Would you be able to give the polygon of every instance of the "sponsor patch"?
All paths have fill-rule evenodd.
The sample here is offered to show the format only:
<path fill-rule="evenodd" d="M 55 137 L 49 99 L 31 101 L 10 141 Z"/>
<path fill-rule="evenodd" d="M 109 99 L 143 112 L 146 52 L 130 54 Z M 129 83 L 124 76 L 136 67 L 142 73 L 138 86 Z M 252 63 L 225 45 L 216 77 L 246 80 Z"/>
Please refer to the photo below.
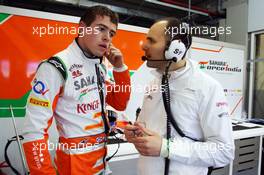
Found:
<path fill-rule="evenodd" d="M 72 72 L 72 77 L 75 78 L 79 77 L 79 76 L 83 75 L 80 70 L 76 70 Z"/>
<path fill-rule="evenodd" d="M 87 144 L 88 142 L 88 140 L 86 139 L 83 140 L 78 143 L 81 144 Z"/>
<path fill-rule="evenodd" d="M 50 107 L 50 102 L 46 100 L 36 98 L 32 97 L 30 97 L 29 102 L 31 104 L 36 106 L 49 107 Z"/>
<path fill-rule="evenodd" d="M 80 69 L 84 66 L 80 64 L 74 64 L 72 65 L 71 65 L 69 70 L 71 73 L 73 78 L 76 78 L 82 75 L 83 75 Z"/>
<path fill-rule="evenodd" d="M 82 89 L 91 85 L 95 83 L 95 78 L 93 75 L 92 77 L 88 76 L 87 77 L 79 79 L 80 80 L 74 81 L 74 86 L 76 91 L 77 90 Z"/>
<path fill-rule="evenodd" d="M 89 89 L 90 88 L 85 89 L 80 92 L 80 96 L 79 96 L 78 100 L 80 100 L 88 93 L 94 90 L 97 90 L 97 87 L 96 87 Z"/>
<path fill-rule="evenodd" d="M 59 68 L 64 71 L 65 71 L 62 65 L 62 64 L 55 60 L 47 60 L 51 63 L 55 65 L 54 66 L 57 68 Z"/>
<path fill-rule="evenodd" d="M 229 105 L 225 102 L 217 102 L 216 105 L 216 107 L 227 106 Z"/>
<path fill-rule="evenodd" d="M 99 108 L 99 100 L 95 100 L 91 102 L 86 104 L 77 104 L 77 113 L 81 113 L 86 114 L 90 111 L 91 111 L 95 110 Z"/>
<path fill-rule="evenodd" d="M 106 137 L 97 137 L 96 140 L 97 144 L 98 143 L 106 142 Z"/>
<path fill-rule="evenodd" d="M 242 71 L 240 66 L 241 65 L 234 67 L 230 67 L 230 66 L 227 62 L 221 61 L 209 60 L 207 61 L 201 61 L 199 62 L 200 68 L 200 69 L 204 69 L 212 71 L 225 72 L 240 72 Z"/>
<path fill-rule="evenodd" d="M 43 82 L 36 79 L 34 79 L 33 82 L 33 89 L 32 87 L 33 91 L 37 94 L 44 95 L 49 91 L 49 88 L 48 90 Z"/>

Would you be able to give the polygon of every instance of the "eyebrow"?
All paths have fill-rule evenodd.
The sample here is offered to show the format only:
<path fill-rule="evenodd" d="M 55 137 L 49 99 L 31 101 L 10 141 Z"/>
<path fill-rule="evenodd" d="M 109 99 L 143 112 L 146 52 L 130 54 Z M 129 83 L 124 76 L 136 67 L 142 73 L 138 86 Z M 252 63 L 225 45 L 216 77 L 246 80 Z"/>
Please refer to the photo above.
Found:
<path fill-rule="evenodd" d="M 152 42 L 156 41 L 151 37 L 147 37 L 146 39 Z"/>
<path fill-rule="evenodd" d="M 99 26 L 103 26 L 105 28 L 109 29 L 111 33 L 112 32 L 115 36 L 116 33 L 117 32 L 111 29 L 107 26 L 103 24 L 99 23 L 101 24 L 96 24 Z"/>

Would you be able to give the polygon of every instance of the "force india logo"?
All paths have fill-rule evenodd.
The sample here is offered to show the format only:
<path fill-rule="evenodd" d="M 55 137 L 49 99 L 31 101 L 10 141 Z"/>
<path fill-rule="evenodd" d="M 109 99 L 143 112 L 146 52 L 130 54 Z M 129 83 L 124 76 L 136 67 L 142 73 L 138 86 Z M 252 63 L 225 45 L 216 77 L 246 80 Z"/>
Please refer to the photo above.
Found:
<path fill-rule="evenodd" d="M 91 102 L 86 104 L 77 104 L 77 111 L 78 115 L 80 113 L 86 114 L 90 111 L 98 109 L 99 105 L 99 100 L 95 100 Z"/>
<path fill-rule="evenodd" d="M 241 69 L 238 67 L 229 67 L 228 63 L 227 62 L 219 61 L 210 60 L 208 61 L 201 61 L 199 62 L 200 68 L 200 69 L 204 69 L 213 71 L 230 72 L 241 72 Z"/>

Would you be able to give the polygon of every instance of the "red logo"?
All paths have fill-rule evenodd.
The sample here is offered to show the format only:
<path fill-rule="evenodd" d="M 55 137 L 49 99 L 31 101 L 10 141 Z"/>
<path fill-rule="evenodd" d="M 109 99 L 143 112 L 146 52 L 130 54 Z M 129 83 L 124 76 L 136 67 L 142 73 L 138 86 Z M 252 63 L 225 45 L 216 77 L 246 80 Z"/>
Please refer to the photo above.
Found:
<path fill-rule="evenodd" d="M 90 111 L 98 109 L 99 105 L 99 100 L 96 100 L 89 103 L 85 104 L 77 104 L 77 113 L 81 113 L 86 114 Z"/>
<path fill-rule="evenodd" d="M 83 68 L 83 65 L 79 64 L 74 64 L 72 65 L 71 65 L 69 70 L 72 74 L 72 77 L 75 78 L 81 76 L 82 74 L 80 70 L 81 69 Z"/>
<path fill-rule="evenodd" d="M 218 107 L 225 106 L 229 105 L 225 102 L 217 102 L 216 105 Z"/>
<path fill-rule="evenodd" d="M 72 72 L 72 77 L 75 78 L 80 76 L 83 75 L 80 70 L 76 70 Z"/>

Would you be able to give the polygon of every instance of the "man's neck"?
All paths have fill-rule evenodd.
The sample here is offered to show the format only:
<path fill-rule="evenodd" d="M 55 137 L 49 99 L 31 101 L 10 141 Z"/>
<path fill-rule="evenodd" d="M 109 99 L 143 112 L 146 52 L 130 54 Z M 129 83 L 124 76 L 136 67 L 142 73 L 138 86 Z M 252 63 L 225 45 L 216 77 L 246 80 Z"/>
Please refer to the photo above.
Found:
<path fill-rule="evenodd" d="M 86 50 L 83 42 L 83 41 L 79 36 L 76 40 L 77 44 L 83 52 L 84 52 L 85 56 L 92 57 L 93 54 L 87 49 Z"/>
<path fill-rule="evenodd" d="M 182 68 L 186 66 L 186 60 L 184 59 L 182 60 L 181 60 L 178 62 L 172 62 L 169 69 L 169 72 L 174 71 L 175 71 Z M 157 70 L 161 72 L 163 72 L 165 71 L 166 64 L 163 68 L 159 69 Z"/>
<path fill-rule="evenodd" d="M 177 63 L 173 62 L 170 67 L 169 70 L 170 71 L 175 71 L 182 68 L 186 66 L 186 60 L 184 59 L 182 60 L 181 60 L 178 62 Z"/>

